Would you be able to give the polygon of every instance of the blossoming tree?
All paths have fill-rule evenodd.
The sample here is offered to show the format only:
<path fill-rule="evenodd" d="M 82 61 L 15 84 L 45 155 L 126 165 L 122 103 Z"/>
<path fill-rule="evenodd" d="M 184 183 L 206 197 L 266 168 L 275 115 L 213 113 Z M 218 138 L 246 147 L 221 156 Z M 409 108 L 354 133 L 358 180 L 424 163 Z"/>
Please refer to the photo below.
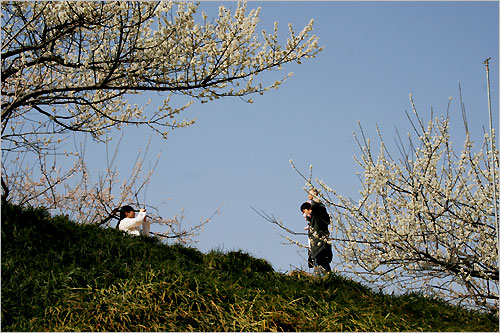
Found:
<path fill-rule="evenodd" d="M 63 141 L 75 133 L 86 133 L 96 140 L 105 142 L 110 129 L 119 129 L 126 125 L 141 125 L 166 138 L 169 130 L 191 125 L 193 120 L 179 118 L 181 113 L 196 99 L 203 103 L 230 96 L 237 96 L 251 103 L 251 95 L 260 94 L 279 87 L 291 74 L 281 75 L 276 81 L 265 83 L 257 79 L 262 72 L 282 69 L 283 65 L 314 57 L 320 50 L 317 36 L 311 36 L 313 20 L 297 34 L 289 24 L 290 35 L 286 41 L 279 42 L 277 22 L 271 34 L 263 30 L 260 38 L 256 30 L 259 19 L 259 9 L 247 11 L 245 3 L 239 3 L 233 12 L 221 5 L 217 16 L 212 19 L 204 12 L 198 13 L 198 5 L 192 3 L 102 1 L 2 2 L 2 39 L 1 60 L 2 104 L 1 108 L 2 140 L 2 180 L 3 198 L 24 198 L 24 202 L 33 204 L 45 197 L 50 206 L 67 211 L 79 200 L 92 194 L 96 201 L 94 221 L 104 221 L 119 203 L 136 198 L 138 192 L 126 191 L 114 197 L 108 184 L 116 184 L 116 173 L 109 167 L 98 183 L 88 182 L 83 156 L 78 157 L 73 169 L 62 171 L 46 159 L 60 152 Z M 163 92 L 165 98 L 160 105 L 137 105 L 132 102 L 133 95 Z M 24 160 L 27 153 L 34 153 L 40 178 L 33 175 L 33 165 L 27 168 Z M 57 186 L 78 174 L 83 178 L 74 182 L 71 189 L 56 190 Z M 85 216 L 78 213 L 79 203 L 70 214 L 83 221 Z M 177 95 L 185 96 L 181 105 L 175 105 L 172 98 Z M 73 203 L 62 209 L 63 198 L 72 197 Z M 139 182 L 137 188 L 143 189 L 149 178 L 147 171 L 144 180 Z"/>
<path fill-rule="evenodd" d="M 371 143 L 360 126 L 361 139 L 357 138 L 362 157 L 355 159 L 363 171 L 361 175 L 361 187 L 358 200 L 343 196 L 319 179 L 312 180 L 312 171 L 308 177 L 294 167 L 310 186 L 320 190 L 322 200 L 329 206 L 333 223 L 332 244 L 336 251 L 342 268 L 379 287 L 399 286 L 401 290 L 424 290 L 454 302 L 491 310 L 498 312 L 498 289 L 499 277 L 498 254 L 498 223 L 495 219 L 494 186 L 499 183 L 498 171 L 494 179 L 493 169 L 498 167 L 498 149 L 489 144 L 489 133 L 485 133 L 483 145 L 477 149 L 472 141 L 464 114 L 465 139 L 460 152 L 456 153 L 450 138 L 448 113 L 440 118 L 431 119 L 427 124 L 420 118 L 410 97 L 415 117 L 408 116 L 414 131 L 418 137 L 416 141 L 410 138 L 406 149 L 400 137 L 398 147 L 401 156 L 398 160 L 391 155 L 380 133 L 380 149 L 377 154 L 371 149 Z M 284 227 L 282 223 L 273 218 L 267 219 Z M 490 162 L 493 153 L 495 165 Z"/>

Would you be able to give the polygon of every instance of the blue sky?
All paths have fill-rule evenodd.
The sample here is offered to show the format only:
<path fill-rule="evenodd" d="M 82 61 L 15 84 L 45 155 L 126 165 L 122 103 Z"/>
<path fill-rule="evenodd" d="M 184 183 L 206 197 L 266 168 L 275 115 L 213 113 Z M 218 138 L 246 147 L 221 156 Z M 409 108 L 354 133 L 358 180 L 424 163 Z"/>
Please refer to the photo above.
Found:
<path fill-rule="evenodd" d="M 427 121 L 432 107 L 436 116 L 445 113 L 449 97 L 452 96 L 451 113 L 454 142 L 461 144 L 463 131 L 458 88 L 460 83 L 471 130 L 481 138 L 482 126 L 488 126 L 488 111 L 484 60 L 490 56 L 490 74 L 494 125 L 498 130 L 499 2 L 248 2 L 248 8 L 262 7 L 260 29 L 270 29 L 274 21 L 279 21 L 281 36 L 286 37 L 288 22 L 298 31 L 311 19 L 315 18 L 314 31 L 324 49 L 317 57 L 297 65 L 285 66 L 283 71 L 266 74 L 266 78 L 275 79 L 291 71 L 295 74 L 279 89 L 254 98 L 254 104 L 247 104 L 236 97 L 205 104 L 195 103 L 185 112 L 184 117 L 198 119 L 194 126 L 173 131 L 166 142 L 154 134 L 150 151 L 151 158 L 161 151 L 162 157 L 145 197 L 149 205 L 158 205 L 164 217 L 170 217 L 185 208 L 185 226 L 198 223 L 200 218 L 209 216 L 223 203 L 221 212 L 207 225 L 194 246 L 203 251 L 214 249 L 247 251 L 254 256 L 268 260 L 277 271 L 288 271 L 296 267 L 305 267 L 305 252 L 293 246 L 283 246 L 282 231 L 264 220 L 252 211 L 250 205 L 278 217 L 291 229 L 302 232 L 305 223 L 298 206 L 306 199 L 304 182 L 289 164 L 290 158 L 304 173 L 313 164 L 314 174 L 342 194 L 355 198 L 360 187 L 356 172 L 360 171 L 353 159 L 359 152 L 353 137 L 359 119 L 369 137 L 376 138 L 375 125 L 379 125 L 387 141 L 394 142 L 395 126 L 403 134 L 411 130 L 404 111 L 411 111 L 410 92 L 422 117 Z M 142 150 L 151 134 L 147 129 L 126 128 L 121 152 L 117 163 L 123 178 L 132 166 L 136 151 Z M 98 171 L 105 153 L 103 145 L 92 149 L 91 165 Z M 209 16 L 216 15 L 219 2 L 202 2 L 201 7 Z M 223 2 L 226 7 L 236 8 L 236 2 Z M 153 96 L 152 107 L 163 99 Z M 304 243 L 308 242 L 305 237 L 294 237 Z"/>

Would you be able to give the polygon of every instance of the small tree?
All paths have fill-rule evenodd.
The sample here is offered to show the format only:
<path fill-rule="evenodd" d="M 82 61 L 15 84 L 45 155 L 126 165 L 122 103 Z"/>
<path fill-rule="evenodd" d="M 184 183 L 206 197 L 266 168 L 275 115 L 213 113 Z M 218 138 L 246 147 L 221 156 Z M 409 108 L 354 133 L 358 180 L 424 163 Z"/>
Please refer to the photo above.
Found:
<path fill-rule="evenodd" d="M 257 76 L 266 71 L 277 69 L 290 62 L 300 63 L 302 59 L 314 57 L 320 50 L 317 36 L 308 36 L 312 30 L 313 20 L 297 34 L 289 25 L 290 37 L 283 45 L 278 42 L 277 22 L 273 33 L 262 32 L 261 40 L 256 32 L 260 9 L 252 10 L 247 15 L 245 3 L 239 3 L 234 13 L 221 6 L 217 17 L 211 20 L 203 11 L 196 20 L 198 5 L 191 3 L 102 1 L 30 2 L 2 2 L 2 48 L 1 52 L 2 74 L 2 198 L 23 198 L 26 203 L 35 204 L 42 197 L 50 201 L 52 207 L 66 211 L 73 205 L 73 212 L 82 210 L 82 198 L 94 198 L 105 212 L 109 213 L 122 202 L 129 200 L 132 192 L 126 190 L 114 197 L 106 184 L 116 183 L 116 173 L 109 168 L 98 182 L 89 182 L 83 156 L 78 156 L 74 167 L 62 172 L 48 156 L 58 156 L 64 140 L 75 133 L 84 133 L 104 142 L 110 129 L 120 129 L 125 125 L 142 125 L 166 138 L 169 130 L 191 125 L 193 120 L 179 119 L 180 114 L 195 100 L 206 102 L 229 96 L 237 96 L 251 103 L 250 94 L 260 94 L 280 86 L 290 74 L 268 84 L 256 81 Z M 128 99 L 133 95 L 158 92 L 167 94 L 163 103 L 155 107 L 135 104 Z M 78 174 L 82 178 L 73 182 L 79 186 L 58 194 L 55 185 L 61 184 Z M 174 94 L 186 96 L 192 101 L 176 107 L 171 99 Z M 27 152 L 33 153 L 39 167 L 26 165 Z M 142 190 L 147 181 L 137 185 Z M 102 212 L 95 212 L 87 216 L 96 216 Z M 71 205 L 62 205 L 72 199 Z M 102 221 L 104 215 L 93 221 Z M 84 216 L 80 214 L 78 220 L 83 220 Z"/>
<path fill-rule="evenodd" d="M 396 286 L 403 290 L 422 290 L 457 303 L 498 311 L 499 268 L 498 263 L 498 233 L 493 200 L 494 185 L 499 183 L 498 171 L 493 180 L 493 168 L 498 168 L 498 149 L 489 145 L 489 134 L 485 132 L 483 145 L 477 150 L 471 139 L 464 112 L 465 140 L 461 150 L 457 155 L 450 139 L 449 114 L 440 118 L 431 119 L 426 125 L 420 117 L 410 96 L 415 119 L 407 114 L 419 143 L 417 147 L 410 134 L 407 149 L 399 136 L 398 148 L 402 158 L 393 159 L 379 131 L 380 149 L 377 156 L 372 150 L 370 142 L 360 125 L 361 140 L 355 136 L 362 154 L 356 161 L 362 169 L 360 199 L 356 201 L 338 193 L 320 179 L 312 180 L 312 165 L 310 175 L 306 176 L 291 162 L 292 166 L 306 182 L 308 186 L 318 189 L 322 199 L 330 209 L 333 221 L 332 244 L 336 251 L 341 270 L 354 274 L 366 281 L 381 288 Z M 298 234 L 287 228 L 282 221 L 264 213 L 259 214 L 291 234 Z M 291 244 L 302 246 L 299 242 L 287 237 Z M 496 165 L 490 164 L 492 153 Z"/>

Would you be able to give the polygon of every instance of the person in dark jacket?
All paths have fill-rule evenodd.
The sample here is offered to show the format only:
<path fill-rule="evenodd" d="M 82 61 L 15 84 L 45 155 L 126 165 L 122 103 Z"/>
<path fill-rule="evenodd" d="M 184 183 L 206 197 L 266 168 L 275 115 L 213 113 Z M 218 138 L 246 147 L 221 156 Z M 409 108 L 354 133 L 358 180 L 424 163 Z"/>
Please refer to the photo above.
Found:
<path fill-rule="evenodd" d="M 330 264 L 333 256 L 329 236 L 329 231 L 328 226 L 330 222 L 330 217 L 325 207 L 322 203 L 312 200 L 310 202 L 306 202 L 301 205 L 300 210 L 305 215 L 309 222 L 309 226 L 308 235 L 310 243 L 309 255 L 308 262 L 310 267 L 322 268 L 325 272 L 331 272 Z"/>

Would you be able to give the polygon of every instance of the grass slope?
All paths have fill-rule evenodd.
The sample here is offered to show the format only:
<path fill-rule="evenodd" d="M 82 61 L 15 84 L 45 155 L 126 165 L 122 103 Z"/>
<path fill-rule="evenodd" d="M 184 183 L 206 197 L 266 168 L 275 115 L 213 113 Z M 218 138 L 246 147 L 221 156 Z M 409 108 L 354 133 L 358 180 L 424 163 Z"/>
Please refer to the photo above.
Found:
<path fill-rule="evenodd" d="M 60 217 L 51 217 L 45 210 L 20 207 L 2 203 L 1 321 L 2 331 L 498 331 L 498 316 L 474 312 L 414 294 L 395 297 L 373 292 L 364 286 L 338 275 L 333 275 L 320 279 L 298 273 L 290 276 L 275 272 L 265 260 L 256 259 L 241 251 L 231 252 L 212 251 L 206 254 L 189 247 L 165 245 L 153 238 L 131 237 L 114 230 L 87 225 L 79 225 Z"/>

